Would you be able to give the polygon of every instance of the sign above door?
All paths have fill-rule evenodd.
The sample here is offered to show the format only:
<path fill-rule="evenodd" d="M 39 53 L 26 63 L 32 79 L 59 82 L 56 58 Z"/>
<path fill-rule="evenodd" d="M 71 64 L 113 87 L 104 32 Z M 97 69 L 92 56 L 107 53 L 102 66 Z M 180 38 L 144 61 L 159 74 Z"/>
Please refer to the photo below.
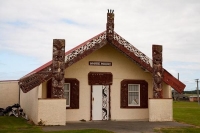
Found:
<path fill-rule="evenodd" d="M 89 61 L 89 65 L 92 66 L 112 66 L 112 62 L 108 62 L 96 61 Z"/>

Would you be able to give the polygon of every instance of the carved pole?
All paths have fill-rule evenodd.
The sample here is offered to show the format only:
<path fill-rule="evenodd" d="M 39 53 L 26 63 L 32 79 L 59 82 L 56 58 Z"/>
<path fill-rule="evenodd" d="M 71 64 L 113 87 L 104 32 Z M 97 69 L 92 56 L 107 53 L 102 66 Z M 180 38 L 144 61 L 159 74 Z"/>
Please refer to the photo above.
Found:
<path fill-rule="evenodd" d="M 156 98 L 163 98 L 162 91 L 162 84 L 163 74 L 162 59 L 162 45 L 153 45 L 152 48 L 153 64 L 153 76 L 152 74 L 153 78 L 153 97 Z"/>
<path fill-rule="evenodd" d="M 53 64 L 52 69 L 52 86 L 51 97 L 54 98 L 63 98 L 64 92 L 64 82 L 65 60 L 65 40 L 63 39 L 53 39 L 53 53 L 52 66 Z"/>
<path fill-rule="evenodd" d="M 109 10 L 108 8 L 107 18 L 106 33 L 106 37 L 108 41 L 112 41 L 114 37 L 114 10 Z"/>

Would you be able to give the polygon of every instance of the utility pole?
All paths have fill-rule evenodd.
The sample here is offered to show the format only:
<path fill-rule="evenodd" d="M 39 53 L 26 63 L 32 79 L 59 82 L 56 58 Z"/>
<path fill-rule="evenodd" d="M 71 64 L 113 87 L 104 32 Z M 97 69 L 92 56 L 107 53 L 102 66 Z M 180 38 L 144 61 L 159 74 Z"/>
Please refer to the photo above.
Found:
<path fill-rule="evenodd" d="M 197 93 L 198 103 L 199 105 L 199 94 L 198 81 L 200 79 L 195 79 L 197 83 Z"/>

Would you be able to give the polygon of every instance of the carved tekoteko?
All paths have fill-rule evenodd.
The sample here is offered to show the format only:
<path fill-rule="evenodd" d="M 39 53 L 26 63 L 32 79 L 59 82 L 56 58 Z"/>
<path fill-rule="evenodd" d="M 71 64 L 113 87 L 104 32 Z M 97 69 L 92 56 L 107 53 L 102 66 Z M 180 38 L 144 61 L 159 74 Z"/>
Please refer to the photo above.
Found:
<path fill-rule="evenodd" d="M 106 36 L 107 40 L 111 41 L 112 39 L 113 41 L 114 35 L 114 10 L 108 10 L 107 17 L 107 21 L 106 32 Z"/>
<path fill-rule="evenodd" d="M 153 64 L 153 74 L 152 72 L 153 78 L 153 97 L 156 98 L 162 98 L 162 88 L 163 74 L 162 59 L 162 45 L 153 45 L 152 48 Z"/>
<path fill-rule="evenodd" d="M 54 39 L 53 42 L 53 51 L 52 68 L 52 76 L 53 74 L 52 81 L 52 90 L 51 94 L 52 98 L 63 98 L 64 92 L 64 78 L 65 62 L 65 40 L 63 39 Z"/>

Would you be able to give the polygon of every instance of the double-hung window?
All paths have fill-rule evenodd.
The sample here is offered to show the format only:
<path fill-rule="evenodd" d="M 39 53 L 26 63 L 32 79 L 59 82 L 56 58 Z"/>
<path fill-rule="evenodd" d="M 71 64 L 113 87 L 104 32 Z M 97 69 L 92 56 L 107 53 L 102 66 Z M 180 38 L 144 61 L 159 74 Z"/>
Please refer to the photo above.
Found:
<path fill-rule="evenodd" d="M 121 81 L 121 86 L 120 103 L 120 107 L 123 108 L 148 108 L 148 82 L 147 82 L 144 80 L 125 79 Z"/>
<path fill-rule="evenodd" d="M 140 106 L 140 85 L 138 84 L 128 84 L 128 106 Z"/>
<path fill-rule="evenodd" d="M 66 98 L 66 106 L 69 107 L 70 107 L 70 83 L 65 83 L 64 86 L 64 98 Z"/>

